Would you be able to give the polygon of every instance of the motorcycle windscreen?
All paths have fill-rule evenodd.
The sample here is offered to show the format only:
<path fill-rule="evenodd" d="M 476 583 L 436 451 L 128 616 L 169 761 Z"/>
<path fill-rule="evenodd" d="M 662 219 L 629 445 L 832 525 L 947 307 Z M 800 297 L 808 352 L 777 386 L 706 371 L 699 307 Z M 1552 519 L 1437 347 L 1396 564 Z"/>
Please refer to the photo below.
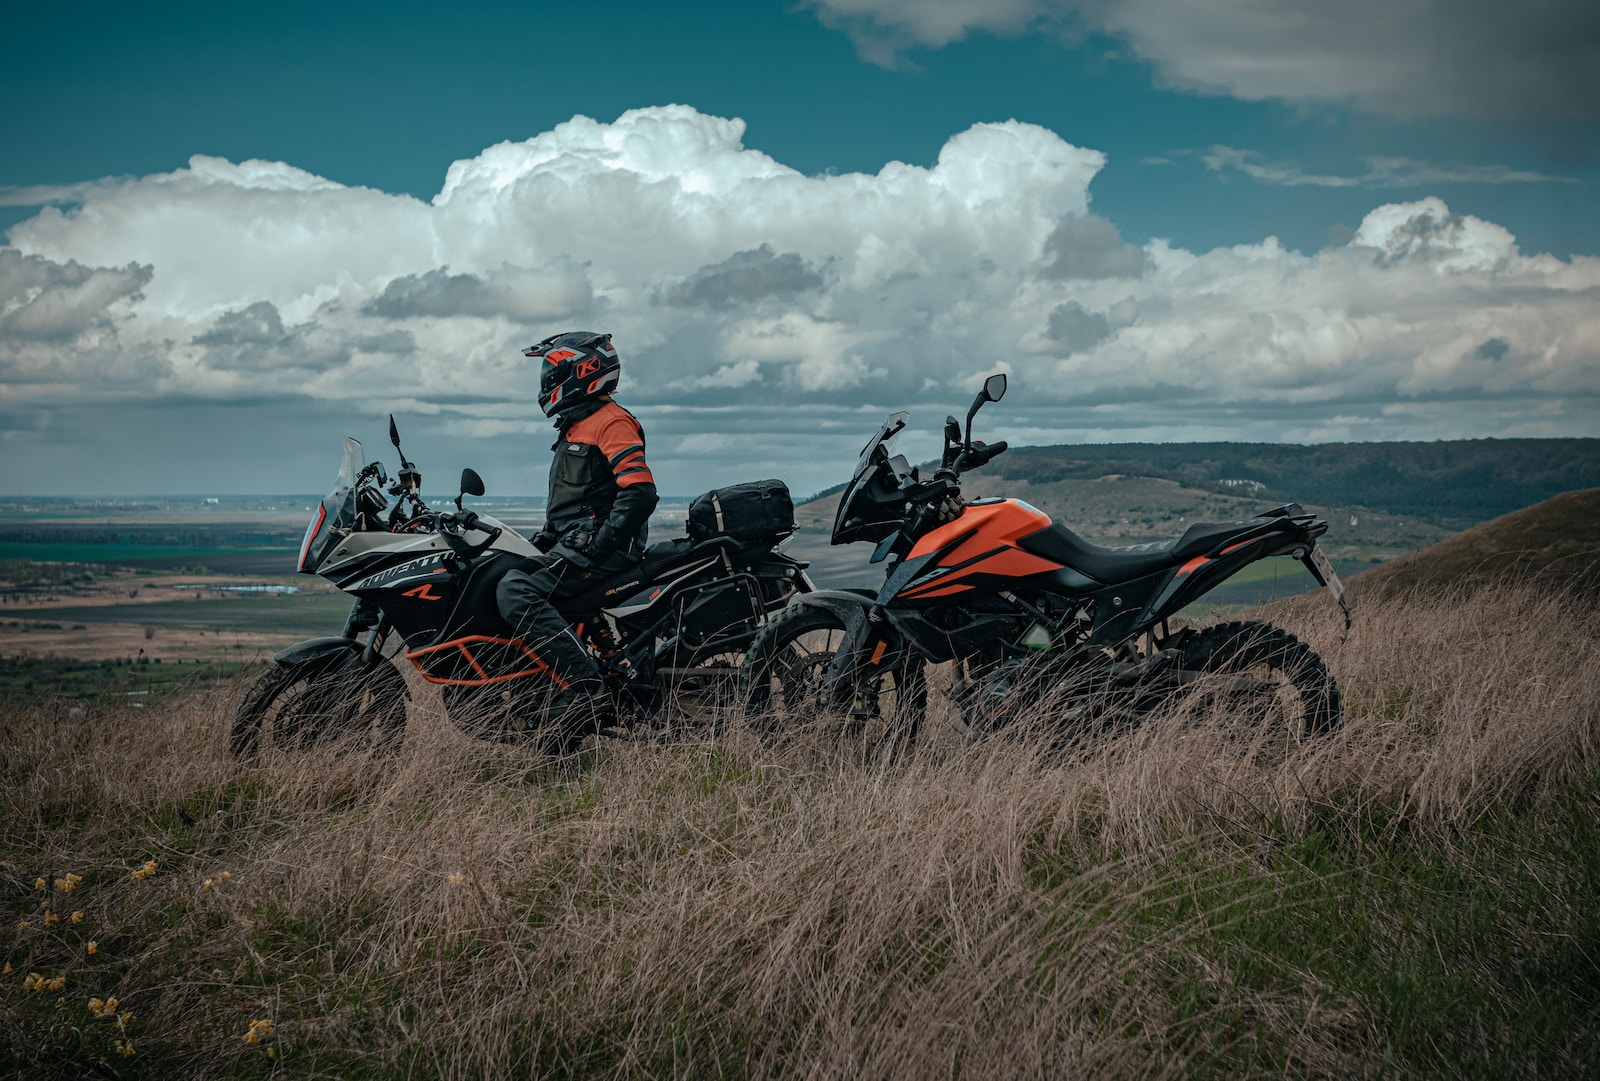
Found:
<path fill-rule="evenodd" d="M 874 436 L 866 444 L 853 474 L 840 497 L 830 543 L 837 545 L 863 540 L 879 541 L 898 527 L 903 508 L 903 499 L 898 495 L 899 477 L 896 472 L 895 446 L 909 419 L 906 412 L 897 412 L 890 415 Z"/>
<path fill-rule="evenodd" d="M 303 541 L 297 568 L 301 573 L 314 574 L 340 540 L 349 535 L 356 519 L 356 481 L 366 465 L 361 444 L 353 438 L 346 437 L 340 469 L 334 485 L 313 514 Z"/>

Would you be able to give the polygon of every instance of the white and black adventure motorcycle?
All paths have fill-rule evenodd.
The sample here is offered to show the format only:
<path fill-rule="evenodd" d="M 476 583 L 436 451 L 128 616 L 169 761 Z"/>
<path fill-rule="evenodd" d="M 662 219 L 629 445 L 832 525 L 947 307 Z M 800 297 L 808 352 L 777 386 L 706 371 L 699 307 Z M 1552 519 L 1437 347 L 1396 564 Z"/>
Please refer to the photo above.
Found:
<path fill-rule="evenodd" d="M 396 747 L 404 729 L 410 688 L 397 665 L 411 665 L 424 680 L 442 687 L 445 708 L 454 723 L 475 736 L 501 741 L 531 740 L 550 750 L 564 750 L 581 734 L 557 707 L 561 686 L 535 643 L 522 640 L 501 617 L 496 601 L 497 582 L 514 566 L 549 559 L 511 528 L 489 516 L 462 509 L 462 496 L 485 494 L 480 476 L 464 469 L 454 511 L 432 511 L 419 496 L 420 474 L 401 452 L 398 480 L 390 488 L 381 462 L 366 463 L 360 442 L 347 438 L 338 478 L 310 521 L 298 558 L 299 572 L 319 575 L 357 599 L 339 634 L 311 639 L 282 650 L 242 698 L 232 724 L 230 743 L 234 755 L 249 757 L 265 747 L 297 750 L 334 738 L 356 738 L 376 749 Z M 573 629 L 595 656 L 616 710 L 611 734 L 623 734 L 671 717 L 674 703 L 690 714 L 735 705 L 743 653 L 768 614 L 813 587 L 802 563 L 777 547 L 793 529 L 793 501 L 780 481 L 762 481 L 707 493 L 690 506 L 688 535 L 648 547 L 636 572 L 561 604 L 563 612 L 585 614 Z M 391 416 L 390 438 L 399 452 L 399 434 Z"/>

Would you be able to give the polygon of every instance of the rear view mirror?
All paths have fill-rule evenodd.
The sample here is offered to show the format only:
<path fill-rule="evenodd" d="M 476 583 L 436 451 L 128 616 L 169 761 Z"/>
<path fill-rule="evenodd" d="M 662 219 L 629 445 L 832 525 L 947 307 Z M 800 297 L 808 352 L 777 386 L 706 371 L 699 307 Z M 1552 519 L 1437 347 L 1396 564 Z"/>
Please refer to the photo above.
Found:
<path fill-rule="evenodd" d="M 460 490 L 462 494 L 480 497 L 484 495 L 486 490 L 482 478 L 472 468 L 463 468 L 460 483 Z"/>
<path fill-rule="evenodd" d="M 1008 380 L 1004 373 L 996 373 L 987 379 L 970 407 L 966 416 L 965 444 L 971 446 L 971 423 L 974 416 L 985 402 L 997 402 L 1004 396 Z"/>

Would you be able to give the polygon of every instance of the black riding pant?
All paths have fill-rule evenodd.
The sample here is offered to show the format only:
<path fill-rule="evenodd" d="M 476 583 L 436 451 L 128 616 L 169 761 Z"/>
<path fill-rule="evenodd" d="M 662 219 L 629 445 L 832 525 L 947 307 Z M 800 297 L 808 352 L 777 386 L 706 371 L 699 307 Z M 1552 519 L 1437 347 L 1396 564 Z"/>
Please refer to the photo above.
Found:
<path fill-rule="evenodd" d="M 600 688 L 598 665 L 570 628 L 573 623 L 595 616 L 598 612 L 573 610 L 571 602 L 599 588 L 606 582 L 638 568 L 636 559 L 625 554 L 616 552 L 587 573 L 564 559 L 542 567 L 530 561 L 522 567 L 508 571 L 497 586 L 496 599 L 501 615 L 528 647 L 553 667 L 559 679 L 579 691 Z"/>

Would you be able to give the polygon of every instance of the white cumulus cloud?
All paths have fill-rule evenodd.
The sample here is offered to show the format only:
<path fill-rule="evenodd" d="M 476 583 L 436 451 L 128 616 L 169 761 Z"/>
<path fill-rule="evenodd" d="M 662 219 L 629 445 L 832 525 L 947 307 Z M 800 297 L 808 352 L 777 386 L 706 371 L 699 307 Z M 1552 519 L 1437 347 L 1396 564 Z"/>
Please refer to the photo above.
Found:
<path fill-rule="evenodd" d="M 925 403 L 930 427 L 992 370 L 1011 371 L 1015 388 L 992 422 L 1062 438 L 1375 438 L 1591 432 L 1600 380 L 1600 259 L 1522 253 L 1510 232 L 1431 199 L 1375 206 L 1347 245 L 1307 256 L 1270 239 L 1197 254 L 1157 241 L 1137 247 L 1090 207 L 1089 185 L 1105 158 L 1032 124 L 982 124 L 952 136 L 931 168 L 891 162 L 872 175 L 806 176 L 743 144 L 743 123 L 673 106 L 628 112 L 610 124 L 579 117 L 525 142 L 501 144 L 452 166 L 433 201 L 338 185 L 281 163 L 196 160 L 174 173 L 82 185 L 80 204 L 48 208 L 12 229 L 0 257 L 0 434 L 59 409 L 128 408 L 128 403 L 318 401 L 355 415 L 426 414 L 432 429 L 537 457 L 536 378 L 519 349 L 552 332 L 581 328 L 612 331 L 624 359 L 623 393 L 649 425 L 657 473 L 672 492 L 755 474 L 791 476 L 800 490 L 829 484 L 882 410 Z"/>

